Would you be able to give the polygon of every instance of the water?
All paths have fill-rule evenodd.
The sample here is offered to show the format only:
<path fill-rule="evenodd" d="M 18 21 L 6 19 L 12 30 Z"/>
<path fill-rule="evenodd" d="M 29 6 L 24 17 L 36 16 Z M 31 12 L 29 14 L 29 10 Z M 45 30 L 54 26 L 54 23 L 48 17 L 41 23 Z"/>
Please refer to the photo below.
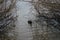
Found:
<path fill-rule="evenodd" d="M 3 35 L 0 35 L 3 36 L 1 39 L 1 40 L 59 40 L 60 34 L 57 32 L 58 30 L 55 29 L 55 28 L 52 27 L 52 26 L 48 27 L 46 21 L 44 21 L 45 19 L 42 17 L 40 18 L 36 16 L 38 15 L 37 11 L 35 10 L 34 5 L 32 5 L 32 3 L 30 1 L 32 1 L 32 0 L 25 0 L 23 1 L 23 0 L 20 0 L 21 1 L 17 0 L 17 2 L 16 2 L 16 8 L 17 10 L 16 11 L 17 12 L 17 19 L 15 25 L 16 27 L 13 27 L 13 30 L 12 29 L 10 29 L 11 31 L 8 31 L 8 33 L 5 35 L 4 36 Z M 41 8 L 39 9 L 48 10 L 45 8 L 42 5 L 40 6 Z M 32 25 L 28 24 L 28 20 L 31 20 L 32 21 Z M 13 16 L 16 16 L 16 15 L 14 15 L 16 13 L 14 12 Z M 44 13 L 48 13 L 49 11 L 48 12 L 44 11 Z M 15 11 L 14 9 L 13 10 L 11 10 L 13 12 L 13 10 Z M 41 12 L 43 12 L 42 10 Z M 3 39 L 4 37 L 5 39 Z M 8 34 L 8 35 L 7 34 Z M 7 36 L 6 36 L 7 35 Z"/>
<path fill-rule="evenodd" d="M 17 27 L 18 29 L 17 30 L 19 35 L 18 35 L 18 40 L 31 40 L 32 39 L 32 33 L 29 28 L 30 27 L 30 25 L 28 25 L 28 20 L 34 20 L 35 19 L 35 16 L 34 16 L 35 14 L 31 10 L 33 6 L 32 6 L 32 4 L 28 2 L 24 2 L 24 1 L 18 1 L 16 5 L 17 5 L 17 8 L 18 10 L 17 9 L 18 19 L 17 20 L 18 20 Z M 32 13 L 33 13 L 33 14 Z M 34 14 L 34 15 L 33 15 Z"/>
<path fill-rule="evenodd" d="M 17 40 L 56 40 L 54 38 L 56 38 L 57 40 L 59 40 L 59 37 L 60 37 L 59 35 L 59 33 L 55 33 L 55 34 L 53 32 L 56 32 L 56 29 L 52 27 L 51 29 L 50 27 L 47 27 L 47 23 L 44 21 L 45 19 L 44 18 L 41 18 L 40 19 L 38 17 L 36 17 L 37 13 L 36 10 L 34 9 L 34 6 L 32 5 L 32 3 L 29 2 L 27 2 L 27 0 L 24 1 L 17 1 L 16 5 L 17 5 L 17 15 L 18 15 L 18 18 L 17 18 L 16 31 L 18 32 Z M 32 26 L 28 24 L 28 20 L 31 20 L 32 21 Z M 36 22 L 37 19 L 37 22 Z M 53 36 L 51 37 L 51 36 Z M 39 20 L 40 20 L 40 21 Z M 54 34 L 54 35 L 53 35 Z M 54 37 L 54 38 L 53 37 Z"/>

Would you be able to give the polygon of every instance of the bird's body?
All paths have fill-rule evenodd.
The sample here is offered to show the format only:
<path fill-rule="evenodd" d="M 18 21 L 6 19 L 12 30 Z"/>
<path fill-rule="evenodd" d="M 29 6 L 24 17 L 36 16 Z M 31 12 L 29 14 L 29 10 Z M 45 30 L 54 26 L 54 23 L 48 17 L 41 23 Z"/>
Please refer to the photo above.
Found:
<path fill-rule="evenodd" d="M 32 21 L 30 20 L 28 20 L 28 25 L 29 23 L 32 27 Z"/>
<path fill-rule="evenodd" d="M 29 19 L 28 24 L 32 24 L 32 21 L 30 20 Z"/>

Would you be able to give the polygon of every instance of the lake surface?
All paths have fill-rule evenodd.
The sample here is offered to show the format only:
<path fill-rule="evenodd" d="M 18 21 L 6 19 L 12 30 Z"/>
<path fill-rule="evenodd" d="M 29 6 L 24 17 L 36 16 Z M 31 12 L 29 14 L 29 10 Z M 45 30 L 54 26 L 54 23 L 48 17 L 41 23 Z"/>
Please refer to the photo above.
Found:
<path fill-rule="evenodd" d="M 53 39 L 56 40 L 57 39 L 57 40 L 59 40 L 59 38 L 60 36 L 58 36 L 59 33 L 56 33 L 58 30 L 56 30 L 55 28 L 53 29 L 53 28 L 47 27 L 46 22 L 45 21 L 41 20 L 40 24 L 38 24 L 39 22 L 37 23 L 35 22 L 36 19 L 38 19 L 36 16 L 37 14 L 36 10 L 34 9 L 34 6 L 32 5 L 32 3 L 29 2 L 27 2 L 27 0 L 24 0 L 24 1 L 21 0 L 21 1 L 17 1 L 16 5 L 17 5 L 17 15 L 18 15 L 18 18 L 17 18 L 16 30 L 18 32 L 17 40 L 53 40 Z M 31 20 L 33 24 L 32 24 L 32 26 L 28 24 L 28 20 Z M 54 33 L 52 33 L 54 30 L 55 34 Z M 48 35 L 48 31 L 50 34 Z M 28 0 L 28 1 L 31 1 L 31 0 Z M 41 19 L 43 19 L 42 17 Z M 54 39 L 55 37 L 56 39 Z M 43 24 L 44 23 L 44 24 Z M 42 24 L 42 25 L 41 24 Z M 51 33 L 50 33 L 51 32 Z M 54 38 L 53 38 L 54 37 Z"/>
<path fill-rule="evenodd" d="M 18 40 L 32 40 L 32 33 L 30 27 L 30 25 L 28 25 L 28 20 L 34 20 L 35 18 L 34 14 L 35 16 L 36 14 L 35 15 L 33 10 L 32 12 L 33 8 L 32 10 L 33 6 L 31 3 L 22 1 L 18 1 L 16 5 L 17 5 L 17 13 L 18 17 L 17 21 L 18 19 L 17 27 L 18 29 L 17 30 L 19 35 L 18 36 Z M 32 15 L 32 13 L 33 13 L 33 14 Z"/>

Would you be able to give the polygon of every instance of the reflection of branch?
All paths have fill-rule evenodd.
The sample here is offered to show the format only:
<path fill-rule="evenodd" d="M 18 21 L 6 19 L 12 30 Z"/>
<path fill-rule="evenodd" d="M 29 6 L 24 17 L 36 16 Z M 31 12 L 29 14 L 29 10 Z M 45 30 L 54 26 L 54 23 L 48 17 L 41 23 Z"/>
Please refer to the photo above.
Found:
<path fill-rule="evenodd" d="M 40 14 L 39 10 L 36 6 L 34 7 L 38 13 L 39 14 Z"/>
<path fill-rule="evenodd" d="M 0 13 L 6 13 L 9 12 L 14 6 L 16 2 L 16 0 L 13 0 L 13 1 L 11 0 L 12 3 L 8 7 L 6 7 L 7 5 L 5 0 L 4 3 L 2 5 L 5 6 L 4 9 L 1 9 Z M 9 0 L 8 0 L 9 1 Z M 1 6 L 1 5 L 0 5 Z"/>

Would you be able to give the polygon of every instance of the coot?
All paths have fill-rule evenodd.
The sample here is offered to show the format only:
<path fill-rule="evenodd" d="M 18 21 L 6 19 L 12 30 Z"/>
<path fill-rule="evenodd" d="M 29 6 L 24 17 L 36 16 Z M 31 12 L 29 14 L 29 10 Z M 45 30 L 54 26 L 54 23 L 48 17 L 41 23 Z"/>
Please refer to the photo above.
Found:
<path fill-rule="evenodd" d="M 32 21 L 30 20 L 28 20 L 28 24 L 32 24 Z"/>

